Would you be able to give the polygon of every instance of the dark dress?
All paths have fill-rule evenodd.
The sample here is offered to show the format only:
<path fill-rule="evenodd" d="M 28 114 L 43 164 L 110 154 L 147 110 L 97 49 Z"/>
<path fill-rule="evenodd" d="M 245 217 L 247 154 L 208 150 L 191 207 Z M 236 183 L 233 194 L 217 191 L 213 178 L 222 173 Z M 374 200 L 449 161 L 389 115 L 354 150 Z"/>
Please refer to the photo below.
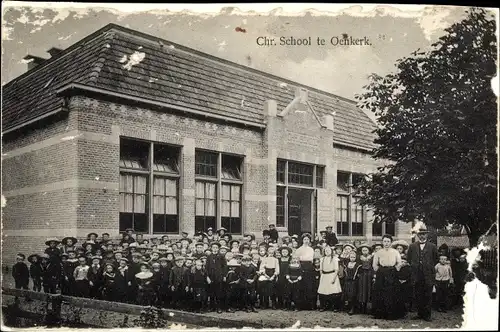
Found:
<path fill-rule="evenodd" d="M 299 277 L 302 277 L 302 268 L 289 267 L 288 275 L 290 282 L 287 277 L 287 282 L 285 289 L 285 305 L 287 309 L 291 309 L 291 304 L 294 303 L 296 309 L 301 307 L 302 298 L 303 294 L 303 285 L 304 281 L 303 279 L 297 282 L 291 283 L 290 281 L 297 281 Z"/>
<path fill-rule="evenodd" d="M 371 258 L 365 261 L 361 261 L 361 265 L 358 272 L 359 276 L 358 281 L 358 294 L 357 299 L 359 303 L 365 304 L 370 302 L 371 297 L 371 293 L 373 281 L 373 273 L 372 260 Z"/>
<path fill-rule="evenodd" d="M 402 302 L 406 305 L 406 310 L 411 309 L 410 304 L 411 306 L 413 295 L 413 291 L 411 279 L 411 267 L 408 265 L 404 265 L 406 266 L 401 267 L 400 271 L 396 271 L 396 276 L 398 280 Z"/>
<path fill-rule="evenodd" d="M 287 283 L 286 276 L 289 272 L 289 262 L 290 260 L 288 256 L 286 260 L 283 260 L 281 257 L 279 260 L 280 273 L 278 277 L 278 280 L 276 286 L 276 293 L 279 307 L 280 306 L 284 306 L 285 288 L 286 290 Z"/>
<path fill-rule="evenodd" d="M 193 291 L 192 291 L 194 306 L 195 311 L 203 310 L 207 300 L 207 286 L 206 273 L 203 269 L 201 270 L 194 269 L 194 270 L 190 272 L 190 286 Z"/>
<path fill-rule="evenodd" d="M 405 309 L 404 304 L 401 298 L 401 293 L 398 279 L 396 273 L 396 268 L 392 266 L 386 267 L 380 266 L 377 272 L 372 295 L 372 313 L 376 318 L 393 319 L 397 319 L 402 318 L 405 314 Z"/>
<path fill-rule="evenodd" d="M 254 300 L 256 296 L 256 286 L 255 288 L 257 277 L 257 271 L 253 265 L 249 265 L 248 267 L 244 266 L 240 267 L 240 286 L 243 305 L 247 308 L 253 308 Z M 248 282 L 249 278 L 250 279 L 254 280 L 252 284 Z"/>
<path fill-rule="evenodd" d="M 225 300 L 225 307 L 229 309 L 239 308 L 241 309 L 240 286 L 239 287 L 240 277 L 238 269 L 234 268 L 229 270 L 226 276 L 225 289 L 226 289 Z"/>
<path fill-rule="evenodd" d="M 313 310 L 315 309 L 317 293 L 317 289 L 318 288 L 314 289 L 315 285 L 314 283 L 315 277 L 315 273 L 314 269 L 313 262 L 309 261 L 301 261 L 302 277 L 303 278 L 302 283 L 303 297 L 302 306 L 301 306 L 303 310 Z"/>
<path fill-rule="evenodd" d="M 138 287 L 137 298 L 137 302 L 139 305 L 146 306 L 150 306 L 154 304 L 156 299 L 155 300 L 155 295 L 153 287 L 152 277 L 144 279 L 142 279 L 135 277 Z"/>
<path fill-rule="evenodd" d="M 344 301 L 353 302 L 357 300 L 358 292 L 359 272 L 361 265 L 356 262 L 353 267 L 349 267 L 349 263 L 344 266 L 344 286 L 343 291 Z"/>
<path fill-rule="evenodd" d="M 218 254 L 214 255 L 212 253 L 207 259 L 206 266 L 206 270 L 207 274 L 211 281 L 211 284 L 209 285 L 209 289 L 211 300 L 211 305 L 214 305 L 217 309 L 221 309 L 224 304 L 223 300 L 225 296 L 225 292 L 223 283 L 223 279 L 227 272 L 227 262 L 225 258 Z"/>
<path fill-rule="evenodd" d="M 116 301 L 117 299 L 117 288 L 116 277 L 116 273 L 112 272 L 112 273 L 105 272 L 103 276 L 103 287 L 102 296 L 103 300 L 108 301 Z"/>

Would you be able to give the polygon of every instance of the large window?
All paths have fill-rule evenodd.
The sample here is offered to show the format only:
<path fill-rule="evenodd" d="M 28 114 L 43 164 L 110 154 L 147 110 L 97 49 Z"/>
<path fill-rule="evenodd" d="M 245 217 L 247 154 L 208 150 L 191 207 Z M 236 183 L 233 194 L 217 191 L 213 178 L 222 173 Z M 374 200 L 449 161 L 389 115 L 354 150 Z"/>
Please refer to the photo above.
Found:
<path fill-rule="evenodd" d="M 291 187 L 302 188 L 306 187 L 311 189 L 324 188 L 325 166 L 319 165 L 309 164 L 279 159 L 277 161 L 276 179 L 277 183 L 276 194 L 276 227 L 287 227 L 287 220 L 289 215 L 288 210 L 288 188 Z"/>
<path fill-rule="evenodd" d="M 226 228 L 230 234 L 242 234 L 242 209 L 241 205 L 242 199 L 242 166 L 243 158 L 239 156 L 218 153 L 200 150 L 196 150 L 196 168 L 195 166 L 196 184 L 195 231 L 205 231 L 209 227 L 216 228 L 220 226 Z"/>
<path fill-rule="evenodd" d="M 180 148 L 167 145 L 125 138 L 121 138 L 120 145 L 120 213 L 119 228 L 121 232 L 130 227 L 139 233 L 179 233 L 178 205 L 178 184 L 180 172 L 179 162 Z"/>
<path fill-rule="evenodd" d="M 372 224 L 372 236 L 383 236 L 384 234 L 388 234 L 394 236 L 395 236 L 395 224 L 393 223 L 379 222 Z"/>
<path fill-rule="evenodd" d="M 362 179 L 363 175 L 346 172 L 337 172 L 337 191 L 336 210 L 337 232 L 338 235 L 352 236 L 360 236 L 364 235 L 364 227 L 366 215 L 366 209 L 358 203 L 362 194 L 355 189 L 360 180 Z"/>

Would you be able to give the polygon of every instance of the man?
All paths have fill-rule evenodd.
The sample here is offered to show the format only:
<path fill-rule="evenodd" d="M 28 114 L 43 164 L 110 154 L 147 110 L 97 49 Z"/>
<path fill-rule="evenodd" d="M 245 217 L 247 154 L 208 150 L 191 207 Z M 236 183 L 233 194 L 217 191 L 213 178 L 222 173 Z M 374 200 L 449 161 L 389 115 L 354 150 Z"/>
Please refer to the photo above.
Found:
<path fill-rule="evenodd" d="M 326 235 L 325 239 L 327 243 L 330 247 L 334 247 L 337 243 L 338 245 L 338 240 L 335 233 L 333 231 L 333 226 L 327 226 L 326 229 Z"/>
<path fill-rule="evenodd" d="M 407 258 L 412 270 L 412 279 L 418 315 L 413 319 L 423 319 L 427 321 L 431 321 L 432 293 L 435 275 L 435 267 L 438 262 L 438 251 L 436 245 L 427 240 L 428 232 L 426 226 L 422 225 L 417 232 L 418 241 L 416 241 L 410 245 L 407 254 Z"/>

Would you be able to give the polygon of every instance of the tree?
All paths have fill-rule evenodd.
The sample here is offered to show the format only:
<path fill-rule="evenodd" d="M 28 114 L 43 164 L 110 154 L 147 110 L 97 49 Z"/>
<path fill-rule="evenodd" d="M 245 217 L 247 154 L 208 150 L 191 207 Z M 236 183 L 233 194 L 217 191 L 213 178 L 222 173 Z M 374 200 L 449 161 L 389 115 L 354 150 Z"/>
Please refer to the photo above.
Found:
<path fill-rule="evenodd" d="M 410 56 L 397 61 L 395 72 L 382 77 L 375 74 L 371 75 L 363 93 L 357 96 L 359 107 L 374 112 L 378 119 L 376 147 L 372 152 L 372 157 L 388 162 L 360 183 L 359 189 L 366 193 L 361 203 L 373 208 L 376 222 L 412 221 L 419 219 L 436 228 L 442 228 L 448 224 L 465 225 L 471 245 L 475 245 L 478 239 L 497 219 L 497 155 L 496 151 L 497 135 L 497 100 L 492 88 L 492 79 L 496 74 L 497 50 L 494 19 L 483 9 L 471 9 L 464 20 L 449 27 L 444 35 L 427 52 L 415 51 Z"/>

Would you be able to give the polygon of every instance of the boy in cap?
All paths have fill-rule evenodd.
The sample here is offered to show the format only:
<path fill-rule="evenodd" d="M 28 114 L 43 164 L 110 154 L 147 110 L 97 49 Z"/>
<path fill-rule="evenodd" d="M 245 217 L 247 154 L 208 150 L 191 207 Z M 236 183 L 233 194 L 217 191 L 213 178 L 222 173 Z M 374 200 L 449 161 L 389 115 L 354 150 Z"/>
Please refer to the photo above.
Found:
<path fill-rule="evenodd" d="M 206 306 L 207 296 L 207 277 L 206 272 L 203 268 L 203 263 L 200 259 L 196 259 L 194 269 L 189 273 L 189 277 L 190 291 L 192 295 L 193 301 L 192 309 L 198 313 L 204 311 Z"/>
<path fill-rule="evenodd" d="M 226 292 L 224 302 L 227 312 L 234 313 L 235 310 L 232 308 L 239 308 L 240 290 L 239 284 L 240 282 L 240 277 L 238 269 L 240 265 L 236 260 L 237 259 L 233 259 L 227 263 L 228 269 L 227 273 L 225 277 L 225 284 Z"/>
<path fill-rule="evenodd" d="M 328 245 L 332 247 L 333 247 L 338 244 L 338 240 L 335 233 L 333 231 L 333 226 L 327 226 L 326 229 L 326 234 L 325 239 Z"/>
<path fill-rule="evenodd" d="M 60 242 L 57 238 L 50 238 L 44 243 L 48 246 L 45 250 L 45 253 L 52 257 L 56 257 L 54 258 L 58 261 L 60 261 L 60 258 L 61 252 L 57 246 L 61 243 Z"/>
<path fill-rule="evenodd" d="M 29 274 L 29 270 L 27 266 L 24 261 L 25 259 L 25 255 L 21 253 L 18 253 L 16 259 L 16 263 L 13 265 L 12 270 L 12 275 L 14 279 L 15 283 L 15 288 L 18 289 L 28 289 L 30 275 Z"/>
<path fill-rule="evenodd" d="M 212 254 L 207 257 L 206 267 L 207 277 L 208 277 L 207 281 L 209 285 L 210 294 L 211 302 L 211 306 L 219 313 L 223 312 L 222 311 L 224 296 L 225 291 L 224 290 L 225 275 L 227 274 L 227 263 L 224 256 L 220 255 L 219 252 L 220 244 L 216 242 L 211 243 Z"/>
<path fill-rule="evenodd" d="M 88 276 L 90 287 L 90 297 L 94 299 L 100 299 L 100 290 L 102 286 L 104 269 L 101 265 L 101 259 L 96 256 L 91 257 L 92 264 L 89 270 L 89 278 Z"/>
<path fill-rule="evenodd" d="M 76 259 L 76 253 L 72 250 L 67 252 L 68 259 L 63 262 L 62 270 L 63 272 L 63 278 L 61 281 L 61 294 L 66 295 L 73 295 L 73 291 L 75 287 L 74 281 L 75 282 L 73 274 L 75 269 L 78 265 L 78 259 Z"/>
<path fill-rule="evenodd" d="M 62 274 L 62 270 L 59 256 L 54 255 L 50 257 L 47 253 L 42 256 L 42 276 L 44 292 L 54 294 L 57 292 L 57 288 L 60 283 L 60 281 Z"/>
<path fill-rule="evenodd" d="M 277 229 L 275 228 L 275 224 L 270 224 L 269 227 L 269 235 L 271 242 L 277 243 L 278 242 L 279 236 Z"/>
<path fill-rule="evenodd" d="M 186 280 L 186 271 L 184 266 L 184 257 L 180 256 L 175 259 L 175 265 L 172 269 L 170 273 L 169 280 L 169 286 L 172 293 L 172 301 L 173 299 L 172 307 L 175 309 L 181 309 L 182 303 L 185 296 L 189 289 L 188 280 Z"/>
<path fill-rule="evenodd" d="M 269 229 L 264 229 L 262 233 L 263 237 L 263 243 L 269 244 L 271 242 Z"/>
<path fill-rule="evenodd" d="M 241 258 L 240 277 L 240 282 L 242 301 L 243 306 L 246 312 L 258 312 L 255 308 L 256 296 L 256 281 L 258 276 L 256 268 L 251 264 L 251 256 L 246 255 Z"/>
<path fill-rule="evenodd" d="M 101 241 L 99 243 L 100 246 L 104 245 L 108 245 L 108 244 L 110 240 L 109 235 L 110 237 L 109 233 L 103 233 L 102 236 Z"/>

